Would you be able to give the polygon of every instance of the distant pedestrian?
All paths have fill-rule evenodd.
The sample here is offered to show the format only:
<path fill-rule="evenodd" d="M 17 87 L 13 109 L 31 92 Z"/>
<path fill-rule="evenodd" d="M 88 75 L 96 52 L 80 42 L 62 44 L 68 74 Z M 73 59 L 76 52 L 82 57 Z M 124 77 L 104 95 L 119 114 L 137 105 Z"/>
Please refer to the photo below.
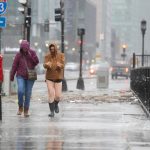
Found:
<path fill-rule="evenodd" d="M 46 74 L 45 76 L 48 90 L 49 102 L 48 101 L 49 105 L 50 111 L 49 117 L 54 117 L 54 110 L 55 112 L 55 113 L 59 113 L 59 109 L 58 104 L 60 100 L 62 91 L 62 81 L 64 73 L 64 65 L 65 59 L 64 54 L 57 50 L 57 46 L 54 44 L 50 44 L 49 47 L 49 51 L 45 56 L 44 64 L 43 65 L 46 70 Z"/>
<path fill-rule="evenodd" d="M 19 105 L 18 113 L 16 114 L 21 115 L 24 110 L 24 116 L 27 117 L 29 116 L 28 110 L 29 110 L 31 94 L 32 92 L 32 88 L 34 84 L 35 80 L 32 80 L 28 79 L 28 75 L 27 71 L 29 67 L 29 69 L 34 69 L 35 67 L 39 62 L 39 60 L 34 50 L 31 49 L 28 41 L 24 40 L 23 40 L 20 45 L 20 50 L 16 55 L 12 66 L 10 79 L 11 79 L 12 82 L 14 79 L 15 73 L 16 75 L 17 82 L 18 88 L 18 107 Z"/>

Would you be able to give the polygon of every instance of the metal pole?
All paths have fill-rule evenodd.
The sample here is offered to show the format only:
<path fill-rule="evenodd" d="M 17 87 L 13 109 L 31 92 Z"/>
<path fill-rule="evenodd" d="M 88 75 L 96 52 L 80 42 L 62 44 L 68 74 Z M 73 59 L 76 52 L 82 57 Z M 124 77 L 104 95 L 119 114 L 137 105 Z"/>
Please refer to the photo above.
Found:
<path fill-rule="evenodd" d="M 142 33 L 142 66 L 144 66 L 144 33 Z"/>
<path fill-rule="evenodd" d="M 133 54 L 133 68 L 135 68 L 136 61 L 136 57 L 134 52 Z"/>
<path fill-rule="evenodd" d="M 27 34 L 28 30 L 26 24 L 26 17 L 28 14 L 28 0 L 27 0 L 26 4 L 24 6 L 24 27 L 23 36 L 24 40 L 27 40 Z"/>
<path fill-rule="evenodd" d="M 25 21 L 26 15 L 26 7 L 24 5 L 24 19 L 23 32 L 23 40 L 27 39 L 26 38 L 26 30 L 25 25 L 26 21 L 25 23 L 26 19 Z"/>
<path fill-rule="evenodd" d="M 79 77 L 82 78 L 82 60 L 83 46 L 83 34 L 81 34 L 80 37 L 81 42 L 80 47 L 80 70 Z"/>
<path fill-rule="evenodd" d="M 61 22 L 61 48 L 63 54 L 64 52 L 64 19 L 62 19 Z"/>
<path fill-rule="evenodd" d="M 82 60 L 83 46 L 83 33 L 81 33 L 80 36 L 81 43 L 80 46 L 80 68 L 79 77 L 77 83 L 77 87 L 75 88 L 83 90 L 85 89 L 83 77 L 82 79 Z"/>
<path fill-rule="evenodd" d="M 30 27 L 27 27 L 27 41 L 30 42 Z"/>
<path fill-rule="evenodd" d="M 29 23 L 27 27 L 27 41 L 30 42 L 30 30 L 31 24 Z M 31 6 L 27 7 L 27 16 L 30 17 L 31 20 L 31 8 L 30 7 Z"/>
<path fill-rule="evenodd" d="M 2 82 L 0 82 L 0 120 L 2 120 L 2 104 L 1 97 L 1 93 L 2 89 L 1 91 L 2 87 Z M 1 35 L 2 29 L 0 27 L 0 55 L 1 53 L 1 46 L 2 48 L 1 43 Z"/>
<path fill-rule="evenodd" d="M 123 49 L 123 61 L 125 61 L 125 56 L 126 54 L 125 53 L 126 49 L 124 47 Z"/>
<path fill-rule="evenodd" d="M 64 18 L 61 18 L 61 50 L 63 54 L 64 52 Z M 62 81 L 62 91 L 67 91 L 68 90 L 67 85 L 67 83 L 65 77 L 64 78 Z M 63 73 L 64 75 L 64 72 Z"/>

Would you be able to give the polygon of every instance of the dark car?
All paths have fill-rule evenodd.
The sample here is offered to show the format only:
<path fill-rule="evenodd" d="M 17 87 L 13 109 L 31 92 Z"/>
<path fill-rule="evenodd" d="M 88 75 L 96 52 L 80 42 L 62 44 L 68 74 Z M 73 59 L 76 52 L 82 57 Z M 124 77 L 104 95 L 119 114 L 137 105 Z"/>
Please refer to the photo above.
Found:
<path fill-rule="evenodd" d="M 130 75 L 130 68 L 128 64 L 115 64 L 117 65 L 113 65 L 111 68 L 111 75 L 113 80 L 114 78 L 117 79 L 119 75 L 121 77 L 126 77 L 124 78 L 128 79 Z"/>

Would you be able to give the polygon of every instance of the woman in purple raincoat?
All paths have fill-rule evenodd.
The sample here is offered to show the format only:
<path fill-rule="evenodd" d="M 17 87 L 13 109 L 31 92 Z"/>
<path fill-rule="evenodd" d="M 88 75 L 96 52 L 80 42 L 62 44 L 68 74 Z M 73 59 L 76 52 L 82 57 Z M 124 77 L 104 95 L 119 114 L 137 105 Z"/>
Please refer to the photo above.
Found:
<path fill-rule="evenodd" d="M 34 50 L 31 49 L 30 46 L 29 42 L 25 40 L 23 40 L 20 45 L 20 50 L 16 55 L 12 66 L 10 80 L 13 81 L 14 79 L 15 74 L 16 76 L 18 88 L 18 107 L 19 105 L 18 113 L 16 114 L 21 115 L 24 110 L 24 116 L 27 117 L 29 116 L 28 112 L 30 104 L 30 100 L 32 91 L 33 83 L 34 85 L 34 80 L 29 80 L 28 78 L 27 69 L 27 65 L 29 69 L 34 69 L 35 67 L 39 62 L 39 60 Z"/>

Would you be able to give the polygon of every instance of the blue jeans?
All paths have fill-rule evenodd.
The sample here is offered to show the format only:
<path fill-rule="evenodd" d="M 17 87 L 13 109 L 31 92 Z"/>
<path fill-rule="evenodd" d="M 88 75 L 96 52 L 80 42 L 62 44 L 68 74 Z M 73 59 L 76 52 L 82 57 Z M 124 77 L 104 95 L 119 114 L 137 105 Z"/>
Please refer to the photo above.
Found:
<path fill-rule="evenodd" d="M 15 77 L 17 78 L 18 92 L 18 105 L 21 106 L 26 107 L 24 108 L 29 108 L 31 95 L 32 93 L 32 89 L 34 82 L 34 80 L 29 80 L 22 78 L 24 77 L 19 76 Z"/>

